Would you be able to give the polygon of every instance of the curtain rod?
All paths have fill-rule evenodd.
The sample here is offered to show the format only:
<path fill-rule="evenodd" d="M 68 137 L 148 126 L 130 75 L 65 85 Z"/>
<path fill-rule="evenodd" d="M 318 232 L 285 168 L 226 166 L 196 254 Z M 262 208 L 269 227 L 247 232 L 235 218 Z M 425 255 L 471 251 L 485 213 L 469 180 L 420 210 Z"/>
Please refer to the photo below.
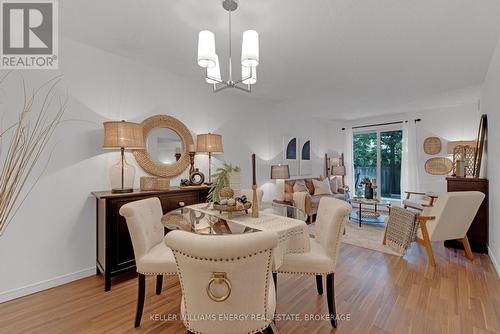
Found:
<path fill-rule="evenodd" d="M 407 123 L 408 121 L 406 120 L 404 121 L 398 121 L 382 123 L 370 124 L 371 125 L 356 126 L 352 127 L 352 129 L 356 129 L 372 127 L 379 126 L 391 125 L 398 124 Z M 414 120 L 415 123 L 419 122 L 422 120 L 419 118 Z M 345 130 L 345 128 L 342 128 L 342 130 Z"/>

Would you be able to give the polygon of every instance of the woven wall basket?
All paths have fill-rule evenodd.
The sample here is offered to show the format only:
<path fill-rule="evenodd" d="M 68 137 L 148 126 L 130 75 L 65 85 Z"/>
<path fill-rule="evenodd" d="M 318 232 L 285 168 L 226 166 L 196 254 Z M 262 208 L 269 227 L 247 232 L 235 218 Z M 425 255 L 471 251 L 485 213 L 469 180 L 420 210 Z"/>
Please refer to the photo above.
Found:
<path fill-rule="evenodd" d="M 453 162 L 450 159 L 442 157 L 436 157 L 434 158 L 428 159 L 425 164 L 425 170 L 428 174 L 437 175 L 444 175 L 449 174 L 452 170 L 453 166 Z"/>
<path fill-rule="evenodd" d="M 440 153 L 442 147 L 440 138 L 436 137 L 429 137 L 424 140 L 423 147 L 425 153 L 430 155 L 434 155 Z"/>

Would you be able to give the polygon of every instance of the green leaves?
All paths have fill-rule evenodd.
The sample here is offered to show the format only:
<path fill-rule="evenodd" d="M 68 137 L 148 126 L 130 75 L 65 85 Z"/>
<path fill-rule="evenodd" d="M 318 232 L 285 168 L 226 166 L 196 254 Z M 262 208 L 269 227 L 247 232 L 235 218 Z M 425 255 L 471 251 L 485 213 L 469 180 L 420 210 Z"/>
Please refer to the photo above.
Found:
<path fill-rule="evenodd" d="M 211 188 L 207 197 L 207 202 L 216 202 L 220 201 L 220 191 L 222 188 L 230 186 L 228 174 L 232 172 L 240 172 L 240 166 L 234 166 L 231 164 L 223 163 L 223 166 L 216 169 L 216 173 L 212 174 L 212 177 L 216 180 L 213 184 Z"/>

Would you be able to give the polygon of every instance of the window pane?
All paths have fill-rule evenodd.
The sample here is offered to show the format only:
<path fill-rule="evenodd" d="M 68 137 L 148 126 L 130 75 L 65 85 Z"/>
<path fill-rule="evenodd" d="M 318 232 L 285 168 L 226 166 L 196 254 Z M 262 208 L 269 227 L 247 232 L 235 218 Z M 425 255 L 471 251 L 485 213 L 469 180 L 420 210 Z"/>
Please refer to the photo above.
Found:
<path fill-rule="evenodd" d="M 401 165 L 402 143 L 402 133 L 401 129 L 396 131 L 380 132 L 381 166 L 381 183 L 378 185 L 381 186 L 381 193 L 382 197 L 400 199 L 401 197 L 400 179 L 401 175 Z"/>
<path fill-rule="evenodd" d="M 353 150 L 354 170 L 354 174 L 355 196 L 363 196 L 363 190 L 360 186 L 361 180 L 366 177 L 373 179 L 377 179 L 377 133 L 359 133 L 357 134 L 353 134 Z"/>

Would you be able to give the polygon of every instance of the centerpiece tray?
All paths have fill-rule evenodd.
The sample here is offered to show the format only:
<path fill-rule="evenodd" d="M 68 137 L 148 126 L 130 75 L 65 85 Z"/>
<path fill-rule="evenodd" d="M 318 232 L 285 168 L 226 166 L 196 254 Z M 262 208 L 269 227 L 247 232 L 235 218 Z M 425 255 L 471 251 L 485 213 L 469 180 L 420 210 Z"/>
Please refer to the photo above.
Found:
<path fill-rule="evenodd" d="M 243 208 L 239 207 L 235 205 L 229 205 L 213 204 L 213 210 L 217 210 L 221 213 L 223 212 L 227 212 L 228 214 L 228 218 L 231 218 L 233 212 L 246 212 L 247 214 L 247 210 L 251 208 L 252 204 L 251 202 L 247 202 L 243 204 Z"/>

